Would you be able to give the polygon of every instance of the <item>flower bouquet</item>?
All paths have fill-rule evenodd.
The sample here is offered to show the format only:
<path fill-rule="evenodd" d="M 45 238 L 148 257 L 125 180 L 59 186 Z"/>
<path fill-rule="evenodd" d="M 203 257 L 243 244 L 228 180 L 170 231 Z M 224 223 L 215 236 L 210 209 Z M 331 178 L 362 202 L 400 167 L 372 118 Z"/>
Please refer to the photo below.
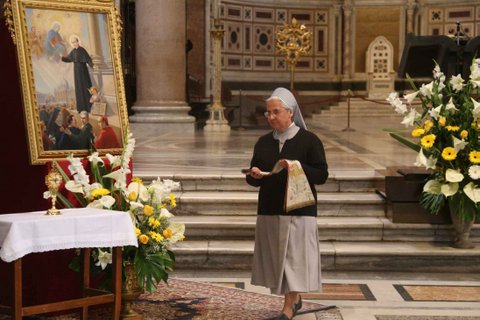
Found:
<path fill-rule="evenodd" d="M 176 206 L 175 195 L 170 192 L 179 187 L 179 183 L 171 180 L 163 180 L 157 179 L 146 185 L 138 178 L 132 178 L 131 182 L 127 184 L 127 178 L 131 171 L 129 167 L 136 140 L 128 133 L 127 141 L 121 156 L 106 154 L 105 160 L 98 156 L 98 152 L 93 152 L 88 158 L 90 174 L 87 173 L 81 159 L 75 158 L 71 155 L 67 158 L 70 163 L 68 167 L 69 175 L 55 162 L 65 182 L 65 189 L 70 192 L 81 206 L 122 211 L 128 211 L 131 216 L 135 229 L 138 241 L 138 247 L 130 246 L 123 248 L 123 263 L 133 263 L 138 279 L 140 287 L 149 292 L 154 291 L 159 282 L 168 280 L 168 272 L 173 270 L 174 254 L 168 249 L 173 243 L 183 240 L 185 228 L 184 224 L 171 222 L 172 215 L 169 210 Z M 107 269 L 112 259 L 111 248 L 98 248 L 92 251 L 92 258 L 94 267 L 98 273 Z M 64 195 L 58 194 L 59 201 L 66 207 L 73 207 L 72 202 Z M 80 258 L 71 263 L 72 269 L 80 269 Z M 45 198 L 51 197 L 48 190 L 44 195 Z"/>
<path fill-rule="evenodd" d="M 437 63 L 433 71 L 433 81 L 427 84 L 422 84 L 418 90 L 412 80 L 407 78 L 415 92 L 405 95 L 401 100 L 396 92 L 391 93 L 387 99 L 397 112 L 404 116 L 402 123 L 407 127 L 412 127 L 411 136 L 417 140 L 413 141 L 395 133 L 389 133 L 396 139 L 418 152 L 415 165 L 424 167 L 430 170 L 431 174 L 423 189 L 420 200 L 421 205 L 431 213 L 437 214 L 440 210 L 448 202 L 450 210 L 462 221 L 473 221 L 476 215 L 480 215 L 480 140 L 480 102 L 477 101 L 480 84 L 480 58 L 472 62 L 470 69 L 471 73 L 469 80 L 464 80 L 460 74 L 453 76 L 447 80 Z M 413 103 L 416 98 L 420 100 L 421 108 L 417 109 Z"/>

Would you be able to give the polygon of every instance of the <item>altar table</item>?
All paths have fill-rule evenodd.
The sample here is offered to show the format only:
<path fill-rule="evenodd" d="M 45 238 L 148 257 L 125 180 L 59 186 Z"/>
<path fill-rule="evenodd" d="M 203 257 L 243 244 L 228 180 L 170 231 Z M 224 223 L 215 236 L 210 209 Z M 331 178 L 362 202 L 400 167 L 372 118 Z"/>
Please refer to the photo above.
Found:
<path fill-rule="evenodd" d="M 132 222 L 128 213 L 118 211 L 89 208 L 79 208 L 77 209 L 61 209 L 61 215 L 53 216 L 47 216 L 44 211 L 0 215 L 0 259 L 12 264 L 14 281 L 13 294 L 13 300 L 10 306 L 0 304 L 0 313 L 9 314 L 16 320 L 20 320 L 24 316 L 74 309 L 82 309 L 82 319 L 88 319 L 88 306 L 109 303 L 113 303 L 113 319 L 119 319 L 120 315 L 122 271 L 122 246 L 137 246 L 137 241 Z M 83 256 L 82 291 L 82 297 L 68 300 L 45 304 L 29 306 L 22 306 L 22 257 L 30 253 L 44 252 L 55 250 L 71 249 L 81 247 Z M 112 292 L 108 292 L 90 288 L 90 258 L 91 248 L 97 247 L 113 247 L 113 287 Z"/>

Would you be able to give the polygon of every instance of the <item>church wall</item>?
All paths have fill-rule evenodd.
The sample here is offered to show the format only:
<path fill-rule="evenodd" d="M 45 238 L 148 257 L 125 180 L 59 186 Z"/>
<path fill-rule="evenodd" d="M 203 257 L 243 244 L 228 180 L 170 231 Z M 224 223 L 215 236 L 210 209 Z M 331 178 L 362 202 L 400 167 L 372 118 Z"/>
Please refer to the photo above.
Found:
<path fill-rule="evenodd" d="M 454 32 L 455 22 L 460 21 L 466 33 L 471 37 L 480 36 L 480 4 L 478 0 L 451 1 L 447 0 L 363 0 L 320 1 L 302 0 L 297 1 L 269 0 L 256 1 L 250 0 L 221 0 L 220 20 L 224 27 L 225 33 L 222 46 L 222 77 L 224 85 L 235 90 L 264 91 L 275 85 L 288 85 L 290 77 L 288 66 L 280 53 L 275 48 L 275 34 L 286 22 L 290 23 L 293 16 L 313 32 L 312 50 L 302 58 L 296 68 L 295 83 L 303 90 L 332 92 L 353 86 L 359 92 L 365 91 L 366 71 L 366 51 L 370 43 L 379 35 L 385 36 L 394 46 L 394 69 L 398 70 L 407 32 L 408 21 L 413 20 L 413 30 L 417 35 L 450 34 Z M 188 23 L 189 36 L 201 40 L 199 33 L 203 29 L 205 55 L 191 52 L 195 62 L 188 62 L 195 77 L 200 79 L 204 80 L 205 96 L 210 95 L 210 37 L 208 27 L 211 22 L 209 5 L 215 0 L 203 0 L 198 4 L 193 0 L 189 0 L 188 4 L 193 8 Z M 345 72 L 345 12 L 349 7 L 352 11 L 351 17 L 349 72 Z M 202 62 L 204 74 L 202 79 L 200 62 Z M 413 15 L 408 16 L 407 12 L 413 8 Z"/>
<path fill-rule="evenodd" d="M 391 42 L 394 48 L 394 69 L 397 70 L 400 58 L 399 55 L 401 23 L 401 8 L 395 7 L 391 8 L 357 8 L 355 16 L 355 52 L 354 50 L 355 73 L 366 73 L 366 54 L 369 44 L 378 36 L 383 36 Z"/>

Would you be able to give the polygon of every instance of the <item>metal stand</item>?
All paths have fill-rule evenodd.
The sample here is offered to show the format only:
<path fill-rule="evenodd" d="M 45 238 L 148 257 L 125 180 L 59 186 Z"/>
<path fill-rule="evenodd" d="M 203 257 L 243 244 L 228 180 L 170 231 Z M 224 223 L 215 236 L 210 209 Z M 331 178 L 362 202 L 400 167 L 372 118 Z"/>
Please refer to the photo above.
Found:
<path fill-rule="evenodd" d="M 351 132 L 356 130 L 352 128 L 350 126 L 350 103 L 351 91 L 352 90 L 348 89 L 347 94 L 347 127 L 342 130 L 344 132 Z"/>
<path fill-rule="evenodd" d="M 238 126 L 237 130 L 245 130 L 246 128 L 242 126 L 242 117 L 243 119 L 242 110 L 242 91 L 240 88 L 239 93 L 239 128 Z"/>

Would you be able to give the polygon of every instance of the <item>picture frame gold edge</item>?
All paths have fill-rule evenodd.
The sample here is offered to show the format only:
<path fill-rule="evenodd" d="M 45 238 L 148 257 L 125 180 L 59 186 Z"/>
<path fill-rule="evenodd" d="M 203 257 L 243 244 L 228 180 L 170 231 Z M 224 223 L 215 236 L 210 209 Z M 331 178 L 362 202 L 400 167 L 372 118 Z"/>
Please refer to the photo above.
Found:
<path fill-rule="evenodd" d="M 123 75 L 123 69 L 121 59 L 121 36 L 122 28 L 120 24 L 121 18 L 113 0 L 7 0 L 11 2 L 13 26 L 16 37 L 16 47 L 17 67 L 20 78 L 24 119 L 31 165 L 38 165 L 64 158 L 69 154 L 81 157 L 89 154 L 88 149 L 76 150 L 63 150 L 47 151 L 43 150 L 42 141 L 38 120 L 38 116 L 33 109 L 38 106 L 36 98 L 32 62 L 28 47 L 27 34 L 26 8 L 30 7 L 57 10 L 69 10 L 82 12 L 106 14 L 109 22 L 110 46 L 117 102 L 121 144 L 125 145 L 127 141 L 125 139 L 129 126 Z M 106 153 L 120 154 L 123 148 L 112 148 L 110 149 L 100 149 L 99 152 L 102 156 Z"/>

